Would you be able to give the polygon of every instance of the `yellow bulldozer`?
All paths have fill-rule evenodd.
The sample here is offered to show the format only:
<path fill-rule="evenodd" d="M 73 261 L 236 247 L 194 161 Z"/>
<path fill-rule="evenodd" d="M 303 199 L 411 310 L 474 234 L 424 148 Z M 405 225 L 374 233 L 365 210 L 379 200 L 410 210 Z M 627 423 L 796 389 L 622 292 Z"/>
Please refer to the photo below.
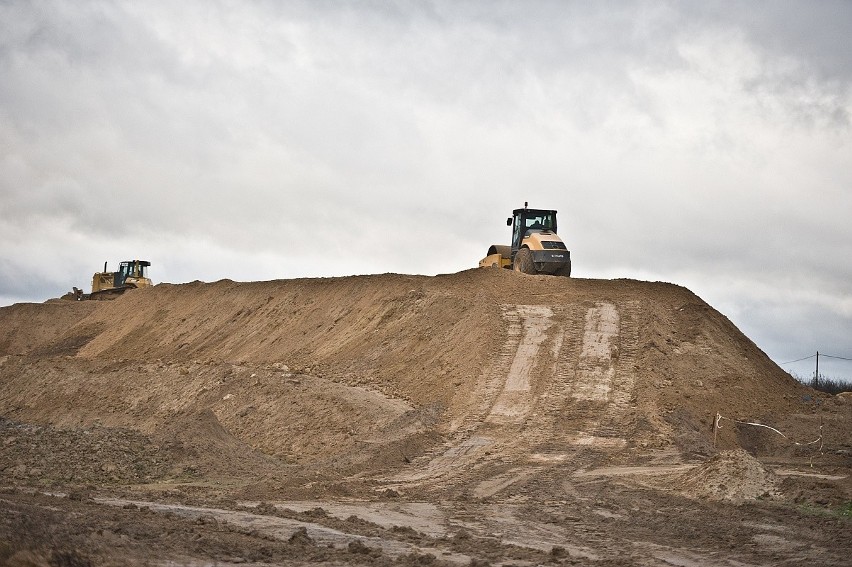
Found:
<path fill-rule="evenodd" d="M 556 210 L 529 209 L 526 201 L 523 209 L 513 210 L 513 216 L 507 219 L 507 226 L 513 227 L 511 245 L 491 245 L 486 257 L 479 261 L 479 267 L 501 267 L 528 274 L 549 274 L 569 277 L 571 273 L 571 261 L 570 254 L 561 238 L 557 234 Z"/>
<path fill-rule="evenodd" d="M 91 299 L 111 299 L 130 289 L 146 287 L 153 285 L 151 279 L 148 278 L 148 267 L 151 265 L 149 261 L 141 260 L 120 261 L 119 270 L 115 272 L 107 271 L 107 263 L 104 264 L 104 271 L 94 273 L 92 280 L 92 290 L 90 294 L 86 294 L 74 286 L 73 291 L 74 299 L 80 300 Z"/>

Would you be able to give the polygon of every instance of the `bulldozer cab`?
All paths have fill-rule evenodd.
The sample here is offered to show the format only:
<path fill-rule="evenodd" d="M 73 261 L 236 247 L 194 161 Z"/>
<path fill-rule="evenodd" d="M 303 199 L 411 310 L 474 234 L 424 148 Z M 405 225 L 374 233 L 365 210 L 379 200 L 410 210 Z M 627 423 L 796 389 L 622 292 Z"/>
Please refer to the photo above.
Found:
<path fill-rule="evenodd" d="M 514 209 L 512 218 L 507 219 L 507 225 L 513 226 L 512 243 L 511 248 L 513 253 L 518 250 L 524 237 L 533 231 L 548 231 L 556 233 L 557 227 L 555 210 L 547 210 L 529 209 Z"/>
<path fill-rule="evenodd" d="M 119 270 L 115 275 L 115 280 L 114 285 L 117 287 L 124 285 L 128 278 L 132 278 L 136 279 L 141 278 L 148 278 L 147 269 L 150 265 L 150 262 L 146 261 L 132 260 L 134 261 L 122 261 L 120 264 Z"/>

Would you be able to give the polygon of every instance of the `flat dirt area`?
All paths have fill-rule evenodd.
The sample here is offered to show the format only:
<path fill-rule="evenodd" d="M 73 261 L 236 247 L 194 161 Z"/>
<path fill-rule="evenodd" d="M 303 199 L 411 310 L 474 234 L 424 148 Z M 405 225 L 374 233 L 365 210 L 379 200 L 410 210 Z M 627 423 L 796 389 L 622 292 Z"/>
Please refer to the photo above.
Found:
<path fill-rule="evenodd" d="M 387 275 L 242 283 L 231 282 L 167 284 L 131 291 L 111 301 L 51 301 L 0 308 L 0 566 L 438 565 L 847 566 L 852 540 L 852 398 L 818 393 L 792 379 L 725 317 L 688 290 L 668 283 L 530 276 L 495 268 L 434 277 Z"/>

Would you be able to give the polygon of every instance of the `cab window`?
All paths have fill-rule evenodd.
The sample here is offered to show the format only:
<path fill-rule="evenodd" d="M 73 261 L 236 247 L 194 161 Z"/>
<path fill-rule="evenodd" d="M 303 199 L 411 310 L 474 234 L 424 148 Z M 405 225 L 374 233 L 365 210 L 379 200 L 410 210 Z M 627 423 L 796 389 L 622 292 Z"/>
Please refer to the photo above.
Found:
<path fill-rule="evenodd" d="M 553 215 L 550 213 L 543 213 L 541 214 L 528 216 L 526 219 L 526 229 L 545 230 L 553 230 Z"/>
<path fill-rule="evenodd" d="M 521 215 L 516 215 L 513 225 L 513 233 L 512 242 L 517 244 L 520 240 L 521 222 Z"/>

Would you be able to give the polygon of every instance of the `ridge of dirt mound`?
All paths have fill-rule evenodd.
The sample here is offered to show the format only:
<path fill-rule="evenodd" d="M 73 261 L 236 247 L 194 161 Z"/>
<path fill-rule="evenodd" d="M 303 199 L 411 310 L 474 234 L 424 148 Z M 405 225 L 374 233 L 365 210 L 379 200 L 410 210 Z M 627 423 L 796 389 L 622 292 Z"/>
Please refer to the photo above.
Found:
<path fill-rule="evenodd" d="M 698 467 L 683 474 L 676 485 L 685 495 L 702 499 L 728 501 L 737 504 L 750 500 L 778 495 L 779 478 L 743 449 L 722 451 Z"/>

